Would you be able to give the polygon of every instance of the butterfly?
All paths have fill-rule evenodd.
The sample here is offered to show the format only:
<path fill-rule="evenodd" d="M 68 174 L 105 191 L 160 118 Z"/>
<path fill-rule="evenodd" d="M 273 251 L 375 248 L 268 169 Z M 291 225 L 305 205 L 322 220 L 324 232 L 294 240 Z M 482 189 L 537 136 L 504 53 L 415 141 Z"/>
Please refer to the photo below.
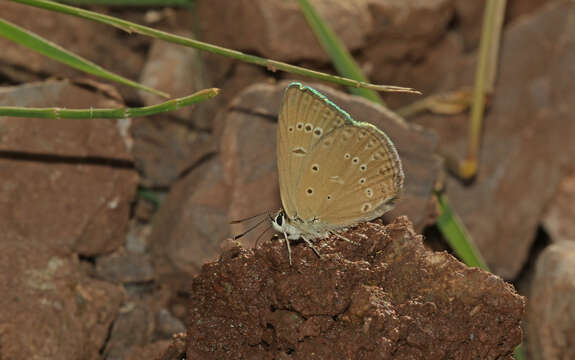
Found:
<path fill-rule="evenodd" d="M 344 239 L 338 232 L 356 224 L 374 219 L 391 210 L 403 187 L 404 177 L 401 160 L 395 147 L 387 135 L 372 124 L 354 121 L 350 115 L 313 88 L 294 82 L 286 88 L 279 114 L 277 136 L 277 159 L 280 194 L 283 207 L 271 219 L 272 227 L 284 236 L 287 246 L 290 264 L 292 264 L 290 240 L 302 239 L 319 257 L 319 253 L 313 245 L 312 240 L 327 237 L 332 234 Z"/>

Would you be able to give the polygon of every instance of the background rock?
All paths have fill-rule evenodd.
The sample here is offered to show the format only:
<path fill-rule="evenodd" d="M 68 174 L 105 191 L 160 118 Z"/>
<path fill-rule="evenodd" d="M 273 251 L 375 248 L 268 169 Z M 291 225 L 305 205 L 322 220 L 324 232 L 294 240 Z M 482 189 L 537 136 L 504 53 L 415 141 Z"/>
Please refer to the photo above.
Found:
<path fill-rule="evenodd" d="M 15 236 L 34 243 L 41 242 L 62 253 L 76 252 L 88 256 L 110 252 L 122 244 L 130 213 L 130 203 L 134 198 L 138 177 L 132 168 L 131 156 L 126 147 L 127 140 L 122 134 L 121 121 L 102 119 L 90 119 L 84 120 L 64 119 L 56 120 L 0 117 L 0 164 L 4 174 L 0 180 L 0 224 L 6 237 Z M 116 102 L 64 81 L 4 88 L 0 89 L 0 104 L 7 106 L 70 106 L 83 108 L 121 106 Z"/>
<path fill-rule="evenodd" d="M 73 255 L 61 256 L 41 242 L 34 243 L 6 238 L 4 234 L 0 246 L 0 298 L 0 346 L 2 357 L 7 359 L 36 358 L 71 360 L 76 359 L 99 359 L 98 352 L 105 343 L 108 333 L 108 329 L 114 319 L 125 294 L 120 287 L 104 282 L 92 279 L 82 274 L 78 261 Z"/>
<path fill-rule="evenodd" d="M 144 37 L 122 37 L 116 35 L 121 31 L 109 26 L 85 20 L 80 18 L 15 3 L 3 1 L 0 5 L 0 11 L 3 19 L 36 33 L 61 46 L 107 69 L 113 69 L 117 73 L 128 78 L 136 79 L 141 71 L 145 60 L 133 50 L 147 41 Z M 88 75 L 8 40 L 0 37 L 0 46 L 2 50 L 1 61 L 10 67 L 9 76 L 13 81 L 36 81 L 47 78 L 51 75 L 75 77 Z M 129 87 L 120 87 L 124 96 L 134 100 L 136 91 Z M 4 65 L 3 70 L 9 70 Z M 98 10 L 103 11 L 104 7 Z"/>
<path fill-rule="evenodd" d="M 227 211 L 229 200 L 229 190 L 223 179 L 223 170 L 218 157 L 213 157 L 198 166 L 195 170 L 174 185 L 155 218 L 153 231 L 150 238 L 156 271 L 163 280 L 169 283 L 176 283 L 186 289 L 190 274 L 195 274 L 204 262 L 217 257 L 221 241 L 229 236 Z"/>
<path fill-rule="evenodd" d="M 528 309 L 527 328 L 528 342 L 530 353 L 530 359 L 536 360 L 551 359 L 569 359 L 575 357 L 575 260 L 575 242 L 562 242 L 548 246 L 537 260 L 536 272 L 531 291 Z"/>
<path fill-rule="evenodd" d="M 517 275 L 526 258 L 545 207 L 552 197 L 575 153 L 575 147 L 572 139 L 575 135 L 575 127 L 571 121 L 571 105 L 574 101 L 575 92 L 572 86 L 574 53 L 570 50 L 575 41 L 573 23 L 568 20 L 575 10 L 572 2 L 558 2 L 510 26 L 503 35 L 502 50 L 498 80 L 491 106 L 484 120 L 479 173 L 472 186 L 465 185 L 452 178 L 448 179 L 448 193 L 456 211 L 463 219 L 491 269 L 505 278 L 512 278 Z M 467 121 L 463 118 L 445 121 L 436 116 L 422 116 L 416 121 L 420 124 L 434 128 L 440 134 L 442 152 L 450 154 L 465 154 Z M 562 46 L 551 45 L 559 43 L 566 44 Z"/>
<path fill-rule="evenodd" d="M 296 1 L 266 0 L 248 1 L 242 0 L 231 3 L 224 0 L 201 0 L 196 3 L 197 18 L 200 20 L 201 38 L 208 42 L 235 49 L 258 53 L 265 57 L 283 61 L 291 61 L 309 59 L 328 61 L 327 55 L 322 49 L 307 25 L 304 17 L 300 12 Z M 352 50 L 360 48 L 364 44 L 366 34 L 371 26 L 371 22 L 365 1 L 337 1 L 313 0 L 313 4 L 341 38 L 347 48 Z M 227 23 L 225 28 L 213 26 L 218 23 Z"/>
<path fill-rule="evenodd" d="M 553 242 L 570 241 L 575 241 L 575 225 L 573 221 L 575 218 L 575 172 L 573 170 L 563 178 L 553 199 L 548 206 L 543 221 L 545 228 Z"/>

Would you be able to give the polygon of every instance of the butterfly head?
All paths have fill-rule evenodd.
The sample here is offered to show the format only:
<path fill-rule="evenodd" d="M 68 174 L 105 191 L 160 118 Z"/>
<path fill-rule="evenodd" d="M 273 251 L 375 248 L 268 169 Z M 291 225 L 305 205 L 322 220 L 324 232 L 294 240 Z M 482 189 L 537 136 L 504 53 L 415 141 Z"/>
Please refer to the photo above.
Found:
<path fill-rule="evenodd" d="M 284 209 L 280 209 L 275 215 L 271 216 L 271 222 L 272 226 L 277 232 L 282 233 L 286 235 L 288 239 L 295 240 L 301 237 L 302 233 L 292 222 L 287 215 Z"/>

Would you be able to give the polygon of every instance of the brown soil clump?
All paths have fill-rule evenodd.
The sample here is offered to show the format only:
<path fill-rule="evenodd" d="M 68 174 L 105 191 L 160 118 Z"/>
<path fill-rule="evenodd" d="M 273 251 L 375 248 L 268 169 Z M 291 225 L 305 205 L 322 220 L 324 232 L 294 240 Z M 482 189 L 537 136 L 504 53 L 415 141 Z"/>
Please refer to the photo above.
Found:
<path fill-rule="evenodd" d="M 363 224 L 342 235 L 359 244 L 352 244 L 333 237 L 316 243 L 322 255 L 320 259 L 304 243 L 292 245 L 293 265 L 289 265 L 285 244 L 275 241 L 267 242 L 253 251 L 235 247 L 223 253 L 219 261 L 204 265 L 201 273 L 193 280 L 191 296 L 187 351 L 187 359 L 512 359 L 513 348 L 522 342 L 520 323 L 526 301 L 500 278 L 479 269 L 469 268 L 445 252 L 432 252 L 424 247 L 421 236 L 415 234 L 407 218 L 400 217 L 388 226 L 372 223 Z"/>

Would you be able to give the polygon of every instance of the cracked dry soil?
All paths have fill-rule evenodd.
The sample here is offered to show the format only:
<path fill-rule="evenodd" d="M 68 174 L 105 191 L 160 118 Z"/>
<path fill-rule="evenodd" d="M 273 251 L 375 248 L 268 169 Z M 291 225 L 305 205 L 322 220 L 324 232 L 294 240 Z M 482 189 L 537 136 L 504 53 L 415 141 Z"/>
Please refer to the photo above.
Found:
<path fill-rule="evenodd" d="M 424 247 L 421 235 L 415 234 L 407 217 L 400 217 L 387 227 L 377 223 L 362 224 L 343 235 L 360 244 L 354 245 L 332 237 L 317 242 L 322 255 L 320 259 L 304 243 L 292 246 L 294 263 L 290 267 L 284 244 L 272 240 L 253 250 L 234 247 L 224 252 L 219 261 L 206 264 L 192 283 L 189 323 L 186 350 L 188 359 L 512 359 L 513 349 L 521 343 L 522 333 L 520 323 L 526 302 L 510 285 L 497 276 L 476 268 L 469 268 L 445 252 L 434 252 Z"/>

